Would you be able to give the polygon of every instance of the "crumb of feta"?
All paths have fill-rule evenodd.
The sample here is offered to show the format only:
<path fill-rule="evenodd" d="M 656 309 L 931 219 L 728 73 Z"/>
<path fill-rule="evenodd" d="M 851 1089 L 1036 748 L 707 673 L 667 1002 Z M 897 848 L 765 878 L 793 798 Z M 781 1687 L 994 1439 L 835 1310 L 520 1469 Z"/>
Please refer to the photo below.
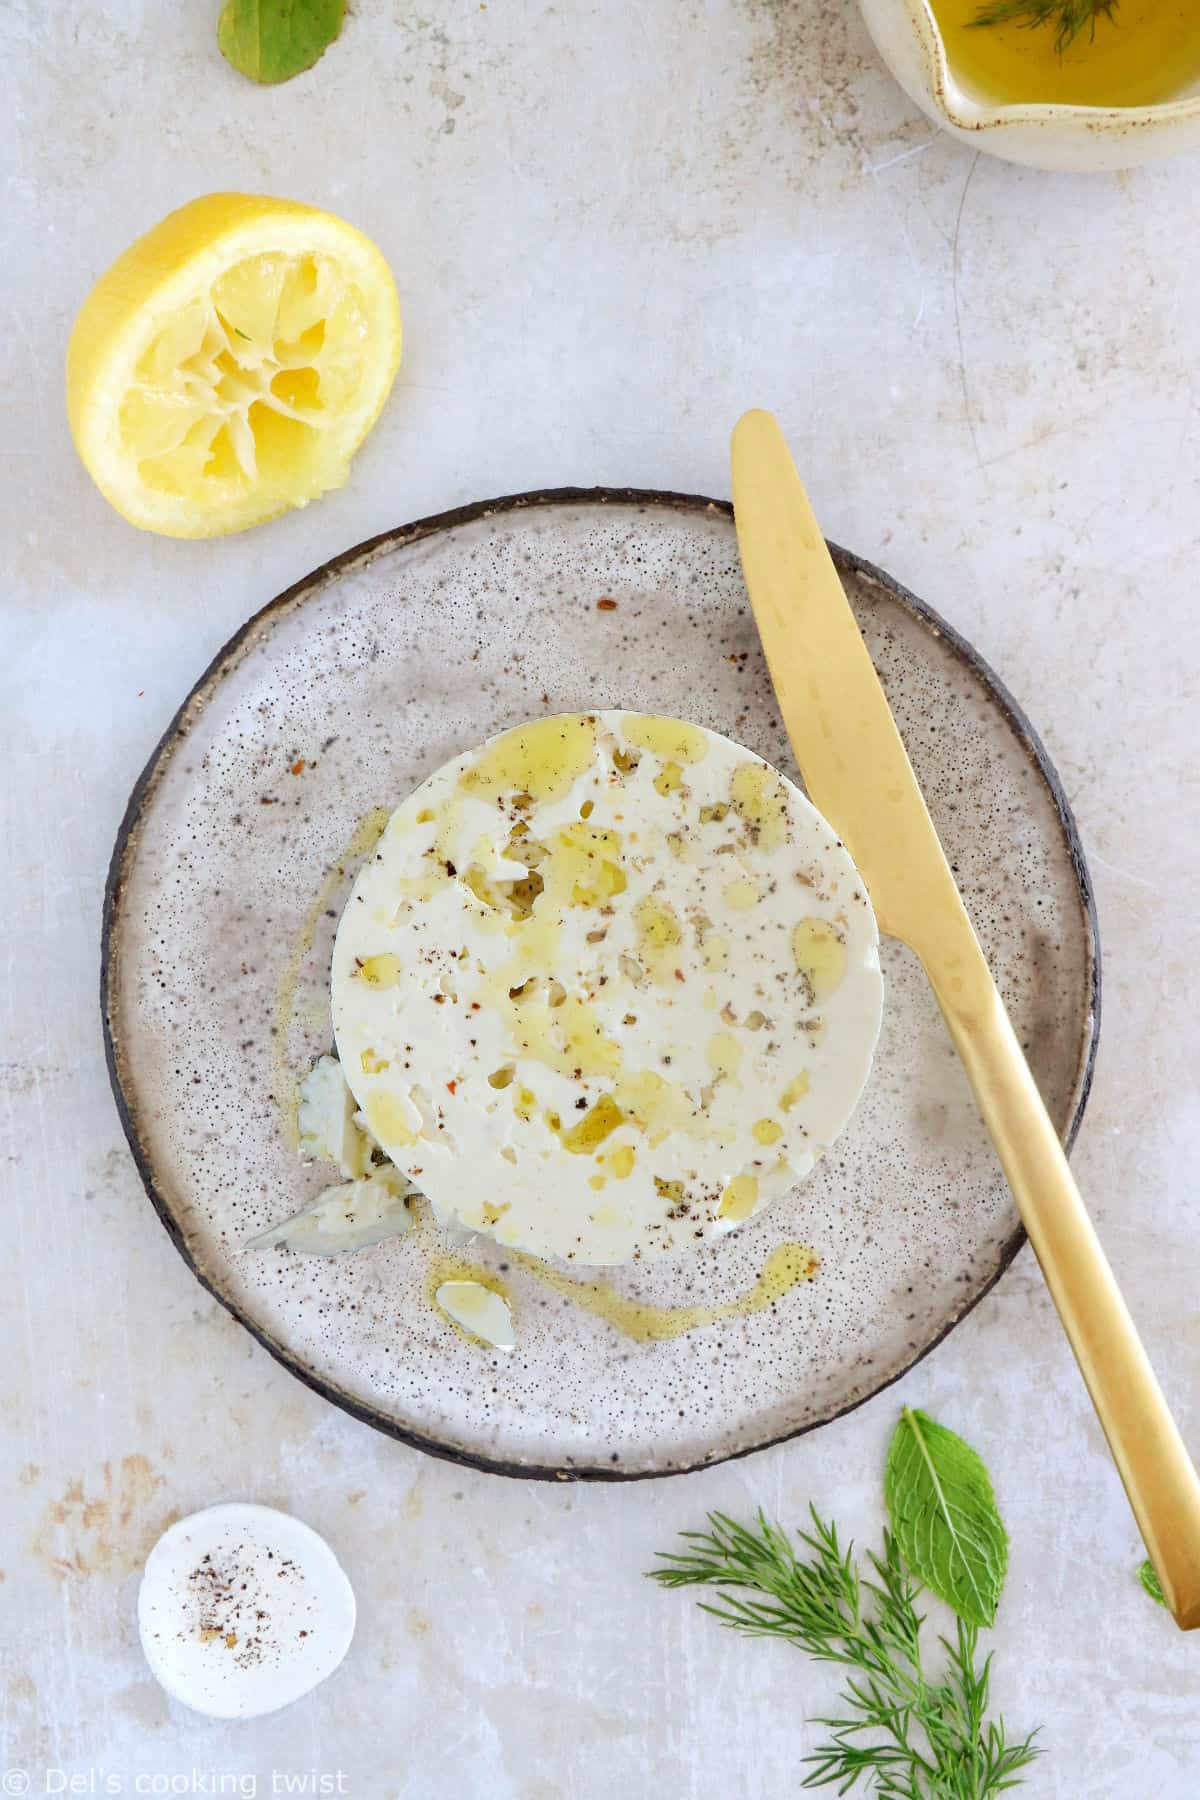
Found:
<path fill-rule="evenodd" d="M 351 1182 L 365 1175 L 370 1165 L 372 1142 L 356 1122 L 357 1104 L 347 1086 L 338 1059 L 331 1055 L 321 1056 L 299 1087 L 298 1127 L 300 1151 L 305 1160 L 328 1160 L 337 1164 L 343 1176 Z"/>
<path fill-rule="evenodd" d="M 364 1177 L 327 1188 L 297 1215 L 251 1239 L 245 1247 L 250 1250 L 284 1247 L 298 1254 L 331 1255 L 366 1248 L 407 1233 L 412 1222 L 407 1202 L 414 1190 L 408 1180 L 392 1164 L 373 1170 Z"/>
<path fill-rule="evenodd" d="M 511 1351 L 515 1346 L 516 1340 L 511 1309 L 503 1296 L 494 1289 L 472 1279 L 452 1279 L 440 1283 L 433 1298 L 441 1311 L 470 1336 L 503 1351 Z"/>

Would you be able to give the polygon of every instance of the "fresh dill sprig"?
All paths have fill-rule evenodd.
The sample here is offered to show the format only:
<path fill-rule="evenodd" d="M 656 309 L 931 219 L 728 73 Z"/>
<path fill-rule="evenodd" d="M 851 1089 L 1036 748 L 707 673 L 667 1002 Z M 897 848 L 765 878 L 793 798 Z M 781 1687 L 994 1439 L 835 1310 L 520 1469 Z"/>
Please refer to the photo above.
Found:
<path fill-rule="evenodd" d="M 831 1731 L 831 1742 L 809 1757 L 804 1787 L 835 1786 L 844 1795 L 864 1777 L 882 1800 L 986 1800 L 1020 1784 L 1020 1773 L 1037 1755 L 1032 1736 L 1010 1743 L 1003 1720 L 987 1719 L 991 1657 L 977 1659 L 978 1627 L 958 1618 L 955 1639 L 939 1638 L 947 1657 L 940 1680 L 926 1674 L 920 1638 L 923 1615 L 916 1610 L 921 1588 L 904 1567 L 894 1535 L 885 1531 L 883 1556 L 869 1553 L 870 1576 L 861 1577 L 850 1545 L 843 1551 L 836 1529 L 811 1509 L 812 1530 L 797 1534 L 811 1560 L 801 1560 L 789 1537 L 760 1512 L 755 1528 L 744 1527 L 722 1513 L 709 1514 L 709 1531 L 682 1533 L 687 1549 L 663 1556 L 652 1577 L 668 1588 L 701 1585 L 717 1589 L 718 1599 L 700 1604 L 720 1622 L 748 1635 L 780 1637 L 820 1659 L 854 1669 L 842 1695 L 843 1715 L 817 1720 Z"/>
<path fill-rule="evenodd" d="M 1009 24 L 1031 29 L 1052 24 L 1055 28 L 1054 49 L 1061 56 L 1087 28 L 1090 40 L 1094 40 L 1098 21 L 1101 17 L 1112 19 L 1120 0 L 985 0 L 969 23 L 970 27 L 986 27 Z"/>

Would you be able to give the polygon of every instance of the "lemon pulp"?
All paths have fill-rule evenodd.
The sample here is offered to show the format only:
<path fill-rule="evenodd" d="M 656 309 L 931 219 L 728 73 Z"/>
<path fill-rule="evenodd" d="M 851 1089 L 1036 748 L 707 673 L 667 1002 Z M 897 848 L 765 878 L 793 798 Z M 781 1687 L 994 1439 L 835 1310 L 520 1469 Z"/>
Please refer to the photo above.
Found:
<path fill-rule="evenodd" d="M 212 195 L 179 210 L 132 247 L 95 286 L 76 323 L 68 355 L 68 405 L 73 434 L 85 464 L 105 495 L 132 523 L 173 536 L 207 536 L 242 528 L 307 501 L 345 480 L 351 457 L 378 415 L 400 360 L 400 323 L 394 283 L 380 251 L 345 222 L 311 208 L 249 196 Z"/>

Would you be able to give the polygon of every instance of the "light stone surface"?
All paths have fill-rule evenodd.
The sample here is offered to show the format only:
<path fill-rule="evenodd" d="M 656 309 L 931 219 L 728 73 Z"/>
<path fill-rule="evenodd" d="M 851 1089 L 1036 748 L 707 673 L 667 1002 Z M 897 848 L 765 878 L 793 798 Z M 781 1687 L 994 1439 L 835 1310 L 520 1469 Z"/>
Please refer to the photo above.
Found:
<path fill-rule="evenodd" d="M 1106 958 L 1105 1022 L 1097 1083 L 1075 1164 L 1188 1439 L 1200 1448 L 1200 1108 L 1196 1096 L 1197 727 L 1200 272 L 1193 160 L 1118 177 L 1051 177 L 987 161 L 932 133 L 879 66 L 849 0 L 425 5 L 356 0 L 342 40 L 311 73 L 276 91 L 248 87 L 215 54 L 212 5 L 9 0 L 0 16 L 3 116 L 5 642 L 0 686 L 7 935 L 0 1113 L 7 1218 L 0 1342 L 0 1437 L 8 1479 L 0 1512 L 0 1766 L 29 1770 L 31 1790 L 147 1792 L 321 1792 L 310 1771 L 364 1800 L 529 1800 L 792 1795 L 837 1682 L 784 1646 L 742 1642 L 641 1577 L 654 1552 L 712 1506 L 797 1520 L 811 1497 L 861 1539 L 878 1537 L 882 1451 L 901 1402 L 921 1404 L 968 1435 L 991 1463 L 1013 1542 L 997 1642 L 995 1697 L 1018 1729 L 1041 1723 L 1046 1754 L 1023 1791 L 1040 1800 L 1190 1800 L 1200 1780 L 1197 1642 L 1180 1637 L 1132 1581 L 1141 1548 L 1029 1252 L 947 1343 L 896 1388 L 814 1437 L 699 1476 L 619 1488 L 510 1484 L 423 1458 L 342 1417 L 278 1368 L 194 1283 L 152 1215 L 122 1142 L 101 1058 L 96 996 L 102 874 L 129 787 L 183 692 L 247 612 L 330 555 L 375 531 L 477 497 L 547 484 L 608 482 L 727 493 L 727 428 L 747 404 L 773 404 L 789 432 L 828 532 L 906 580 L 977 643 L 1040 725 L 1076 806 L 1097 883 Z M 72 456 L 60 394 L 65 334 L 90 281 L 132 237 L 185 198 L 220 186 L 287 193 L 343 212 L 377 239 L 397 271 L 409 345 L 394 397 L 344 492 L 242 539 L 188 545 L 138 536 L 107 509 Z M 360 1631 L 344 1668 L 300 1708 L 244 1726 L 202 1722 L 165 1699 L 140 1658 L 134 1616 L 137 1569 L 170 1518 L 226 1497 L 292 1508 L 329 1538 L 360 1596 Z"/>

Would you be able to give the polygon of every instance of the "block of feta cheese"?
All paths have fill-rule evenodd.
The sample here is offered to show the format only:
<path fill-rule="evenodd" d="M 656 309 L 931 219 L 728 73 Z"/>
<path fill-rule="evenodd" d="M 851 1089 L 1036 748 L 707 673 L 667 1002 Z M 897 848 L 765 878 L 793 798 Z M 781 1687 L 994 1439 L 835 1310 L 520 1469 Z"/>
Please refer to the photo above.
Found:
<path fill-rule="evenodd" d="M 539 1256 L 599 1266 L 688 1248 L 734 1228 L 802 1179 L 847 1122 L 869 1074 L 883 1003 L 876 923 L 862 879 L 833 831 L 794 785 L 752 753 L 711 730 L 658 716 L 609 711 L 544 718 L 508 731 L 440 768 L 397 809 L 358 877 L 338 928 L 332 967 L 332 1012 L 342 1071 L 376 1141 L 431 1201 L 438 1216 Z"/>

